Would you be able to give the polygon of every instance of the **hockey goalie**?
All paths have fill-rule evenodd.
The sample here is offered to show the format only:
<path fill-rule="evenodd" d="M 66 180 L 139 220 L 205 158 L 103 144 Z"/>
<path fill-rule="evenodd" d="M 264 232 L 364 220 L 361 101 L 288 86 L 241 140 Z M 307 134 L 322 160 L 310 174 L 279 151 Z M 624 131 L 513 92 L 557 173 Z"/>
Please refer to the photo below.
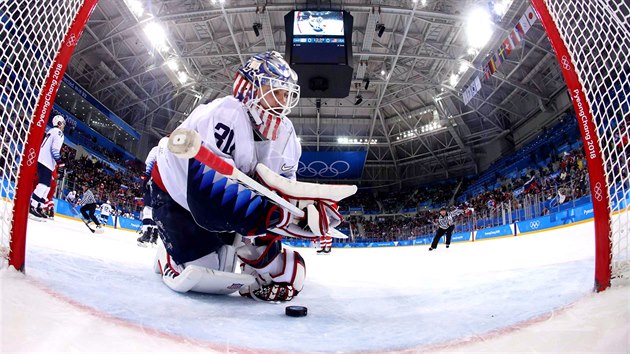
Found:
<path fill-rule="evenodd" d="M 165 285 L 177 292 L 193 291 L 216 294 L 227 294 L 239 291 L 241 295 L 264 301 L 289 301 L 302 291 L 306 274 L 304 259 L 296 251 L 282 247 L 281 238 L 287 236 L 316 240 L 328 233 L 343 220 L 336 209 L 337 202 L 357 192 L 356 186 L 311 184 L 295 181 L 301 148 L 291 121 L 286 117 L 299 100 L 299 88 L 296 74 L 278 52 L 266 52 L 254 55 L 238 70 L 231 95 L 198 106 L 179 127 L 197 132 L 205 148 L 246 175 L 255 176 L 259 182 L 302 211 L 303 215 L 292 213 L 272 202 L 257 191 L 226 176 L 195 158 L 183 158 L 167 149 L 167 138 L 160 140 L 156 162 L 151 171 L 150 191 L 153 214 L 162 242 L 157 251 L 154 270 L 160 274 Z"/>

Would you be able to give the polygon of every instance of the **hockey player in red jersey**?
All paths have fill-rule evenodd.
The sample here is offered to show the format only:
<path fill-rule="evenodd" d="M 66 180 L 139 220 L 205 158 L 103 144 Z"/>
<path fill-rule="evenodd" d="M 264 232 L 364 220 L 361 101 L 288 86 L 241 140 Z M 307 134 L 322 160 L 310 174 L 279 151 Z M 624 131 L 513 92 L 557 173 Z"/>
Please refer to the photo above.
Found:
<path fill-rule="evenodd" d="M 166 139 L 160 140 L 156 162 L 151 173 L 150 189 L 153 214 L 164 246 L 158 248 L 154 268 L 168 287 L 179 292 L 194 291 L 218 294 L 227 294 L 238 290 L 241 295 L 264 301 L 289 301 L 302 291 L 306 272 L 304 261 L 298 252 L 284 247 L 281 243 L 282 236 L 299 237 L 314 240 L 318 239 L 341 222 L 341 217 L 332 204 L 355 193 L 356 186 L 330 186 L 306 184 L 295 181 L 301 148 L 291 121 L 286 117 L 298 102 L 300 89 L 297 83 L 297 75 L 277 51 L 255 54 L 237 72 L 232 95 L 199 106 L 177 127 L 196 131 L 200 136 L 203 146 L 244 173 L 253 176 L 289 201 L 309 211 L 306 217 L 299 218 L 262 197 L 255 191 L 228 178 L 193 158 L 181 158 L 166 149 Z M 241 241 L 241 235 L 254 237 L 252 244 L 244 245 Z M 241 274 L 236 272 L 237 257 L 243 262 Z"/>

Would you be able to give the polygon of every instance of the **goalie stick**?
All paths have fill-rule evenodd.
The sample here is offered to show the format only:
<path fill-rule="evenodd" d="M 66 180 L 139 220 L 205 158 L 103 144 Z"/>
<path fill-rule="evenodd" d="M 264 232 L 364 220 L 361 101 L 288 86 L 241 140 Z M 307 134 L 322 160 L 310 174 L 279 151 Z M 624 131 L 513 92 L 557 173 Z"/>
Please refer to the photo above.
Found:
<path fill-rule="evenodd" d="M 193 130 L 184 128 L 180 128 L 173 131 L 168 140 L 167 147 L 170 152 L 179 157 L 188 159 L 193 158 L 198 161 L 227 177 L 233 179 L 246 186 L 257 193 L 265 197 L 273 203 L 281 207 L 299 218 L 303 218 L 305 215 L 304 211 L 245 174 L 224 160 L 202 144 L 200 134 Z M 336 238 L 344 239 L 348 236 L 333 228 L 329 228 L 329 236 Z"/>

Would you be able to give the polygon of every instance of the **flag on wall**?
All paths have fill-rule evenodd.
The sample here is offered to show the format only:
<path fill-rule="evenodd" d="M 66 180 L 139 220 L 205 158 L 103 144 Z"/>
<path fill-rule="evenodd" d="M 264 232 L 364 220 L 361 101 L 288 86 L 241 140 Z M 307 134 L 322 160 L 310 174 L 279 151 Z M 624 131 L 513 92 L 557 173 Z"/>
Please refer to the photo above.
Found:
<path fill-rule="evenodd" d="M 463 96 L 464 104 L 468 104 L 468 103 L 477 93 L 481 88 L 481 83 L 478 75 L 473 81 L 469 87 L 464 91 Z"/>
<path fill-rule="evenodd" d="M 507 38 L 510 38 L 512 43 L 513 43 L 513 48 L 518 48 L 521 46 L 522 38 L 518 31 L 515 29 L 511 31 L 509 37 Z"/>
<path fill-rule="evenodd" d="M 483 68 L 484 78 L 484 80 L 488 80 L 491 77 L 492 73 L 492 72 L 490 68 L 488 63 L 486 63 Z"/>
<path fill-rule="evenodd" d="M 514 47 L 514 45 L 512 41 L 510 36 L 509 36 L 504 40 L 503 44 L 503 48 L 506 56 L 510 54 Z"/>
<path fill-rule="evenodd" d="M 524 16 L 528 21 L 530 25 L 533 25 L 535 22 L 537 18 L 537 17 L 531 5 L 526 10 Z"/>
<path fill-rule="evenodd" d="M 517 25 L 518 26 L 520 25 L 523 34 L 526 34 L 529 30 L 531 28 L 531 24 L 527 18 L 525 17 L 527 16 L 522 16 L 519 21 Z"/>
<path fill-rule="evenodd" d="M 505 48 L 502 46 L 501 46 L 498 51 L 497 54 L 498 56 L 501 60 L 501 62 L 505 62 L 506 58 Z"/>
<path fill-rule="evenodd" d="M 499 48 L 493 53 L 491 53 L 489 60 L 480 67 L 482 68 L 484 81 L 487 81 L 498 69 L 506 60 L 506 57 L 515 49 L 520 47 L 525 35 L 530 29 L 537 19 L 536 14 L 531 6 L 529 6 L 521 17 L 518 22 L 506 38 L 501 43 Z M 480 89 L 470 89 L 469 86 L 468 93 L 464 92 L 465 105 L 475 96 Z M 475 83 L 473 81 L 472 87 Z M 475 80 L 479 78 L 478 76 Z"/>

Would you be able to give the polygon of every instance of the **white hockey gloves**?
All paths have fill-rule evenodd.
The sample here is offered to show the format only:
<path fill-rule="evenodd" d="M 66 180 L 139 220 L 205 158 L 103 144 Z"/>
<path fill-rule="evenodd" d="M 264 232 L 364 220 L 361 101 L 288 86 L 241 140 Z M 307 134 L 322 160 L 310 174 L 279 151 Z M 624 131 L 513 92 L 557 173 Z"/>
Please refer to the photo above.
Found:
<path fill-rule="evenodd" d="M 246 296 L 259 301 L 289 301 L 299 294 L 303 289 L 306 272 L 304 260 L 299 253 L 290 249 L 283 249 L 281 242 L 281 236 L 275 235 L 269 235 L 256 238 L 254 244 L 238 247 L 237 254 L 242 263 L 241 265 L 242 273 L 256 276 L 256 280 L 252 285 L 240 287 L 239 294 Z"/>
<path fill-rule="evenodd" d="M 331 229 L 339 225 L 343 219 L 337 208 L 337 202 L 356 193 L 357 189 L 356 185 L 332 185 L 300 182 L 288 180 L 272 171 L 262 164 L 258 164 L 256 170 L 259 180 L 270 189 L 278 193 L 285 199 L 296 205 L 300 209 L 304 210 L 305 214 L 304 218 L 299 218 L 283 209 L 280 222 L 269 230 L 280 235 L 300 238 L 315 239 L 328 234 Z"/>

